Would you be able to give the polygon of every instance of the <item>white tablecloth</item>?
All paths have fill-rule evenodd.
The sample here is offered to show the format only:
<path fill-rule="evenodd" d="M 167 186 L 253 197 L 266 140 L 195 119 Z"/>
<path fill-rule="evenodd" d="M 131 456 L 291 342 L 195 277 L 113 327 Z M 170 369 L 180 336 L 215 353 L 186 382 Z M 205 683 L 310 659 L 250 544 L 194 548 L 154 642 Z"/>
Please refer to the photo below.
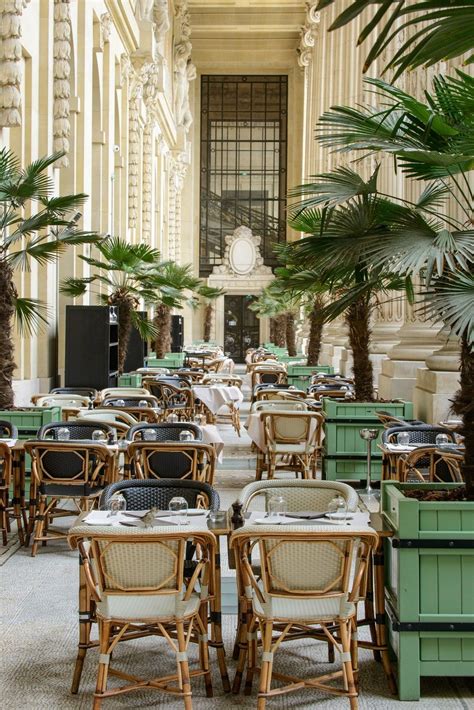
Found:
<path fill-rule="evenodd" d="M 208 444 L 213 444 L 216 450 L 217 460 L 222 463 L 223 457 L 224 441 L 220 435 L 218 430 L 216 426 L 212 425 L 205 425 L 200 427 L 202 431 L 203 435 L 203 443 Z"/>
<path fill-rule="evenodd" d="M 192 389 L 196 398 L 201 400 L 204 404 L 213 414 L 217 414 L 221 408 L 233 402 L 237 409 L 240 405 L 243 400 L 243 395 L 240 389 L 235 386 L 218 386 L 214 385 L 208 386 L 194 385 Z"/>

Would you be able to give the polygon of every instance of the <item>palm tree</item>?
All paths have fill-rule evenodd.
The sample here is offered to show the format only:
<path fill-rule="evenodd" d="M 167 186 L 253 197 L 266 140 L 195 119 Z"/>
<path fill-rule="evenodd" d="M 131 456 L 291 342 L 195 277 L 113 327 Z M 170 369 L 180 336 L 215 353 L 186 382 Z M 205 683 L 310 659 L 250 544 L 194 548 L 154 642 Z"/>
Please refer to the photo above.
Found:
<path fill-rule="evenodd" d="M 12 329 L 15 317 L 21 334 L 30 334 L 37 331 L 41 325 L 48 322 L 48 311 L 45 305 L 38 300 L 18 295 L 14 282 L 15 269 L 26 271 L 30 269 L 32 259 L 41 265 L 54 261 L 69 246 L 93 242 L 99 239 L 97 234 L 77 229 L 76 224 L 81 215 L 76 211 L 88 197 L 83 194 L 52 197 L 54 184 L 52 178 L 48 176 L 48 170 L 64 153 L 57 153 L 38 159 L 23 169 L 16 156 L 5 147 L 0 152 L 0 328 L 2 335 L 0 342 L 0 409 L 8 409 L 14 406 L 14 395 L 12 387 L 13 373 L 15 369 Z"/>
<path fill-rule="evenodd" d="M 286 345 L 289 356 L 296 356 L 297 352 L 296 343 L 296 319 L 299 308 L 299 300 L 289 293 L 282 289 L 280 284 L 275 281 L 263 290 L 258 299 L 251 304 L 249 308 L 257 313 L 258 317 L 266 317 L 275 319 L 280 325 L 279 332 L 284 334 L 284 340 L 283 345 Z"/>
<path fill-rule="evenodd" d="M 324 325 L 324 317 L 323 313 L 324 305 L 324 298 L 322 294 L 317 293 L 307 306 L 306 309 L 310 325 L 308 343 L 307 366 L 318 366 L 322 342 L 322 337 Z"/>
<path fill-rule="evenodd" d="M 297 293 L 327 291 L 330 300 L 319 312 L 326 323 L 344 314 L 348 328 L 350 345 L 353 356 L 353 369 L 356 400 L 373 402 L 373 370 L 370 358 L 371 317 L 378 298 L 410 286 L 403 278 L 392 272 L 388 265 L 374 265 L 358 247 L 359 243 L 369 236 L 379 240 L 389 237 L 394 224 L 404 216 L 407 209 L 379 196 L 377 189 L 378 167 L 368 180 L 364 181 L 357 173 L 345 168 L 340 168 L 332 173 L 316 176 L 317 181 L 294 188 L 292 196 L 303 196 L 303 200 L 290 206 L 290 224 L 293 229 L 311 235 L 287 246 L 287 254 L 290 263 L 284 270 L 277 269 L 277 275 L 285 275 L 287 285 Z"/>
<path fill-rule="evenodd" d="M 136 328 L 144 340 L 155 336 L 156 330 L 152 322 L 142 318 L 138 312 L 141 300 L 148 304 L 156 302 L 160 290 L 165 288 L 170 284 L 158 273 L 160 265 L 160 253 L 145 244 L 131 244 L 115 237 L 109 237 L 97 245 L 99 258 L 82 256 L 79 257 L 95 271 L 90 277 L 65 279 L 60 288 L 62 292 L 72 297 L 82 296 L 95 285 L 105 288 L 105 292 L 97 294 L 100 301 L 105 305 L 115 305 L 119 307 L 119 336 L 118 367 L 120 374 L 124 368 L 132 326 Z"/>
<path fill-rule="evenodd" d="M 381 152 L 390 154 L 409 178 L 428 182 L 417 204 L 409 204 L 406 216 L 391 233 L 391 239 L 377 239 L 369 235 L 356 247 L 377 266 L 390 265 L 391 270 L 403 276 L 423 274 L 422 307 L 429 316 L 444 323 L 450 331 L 461 339 L 461 368 L 460 389 L 454 400 L 454 408 L 462 417 L 466 449 L 463 469 L 468 499 L 474 499 L 474 219 L 473 209 L 474 196 L 470 180 L 474 166 L 474 79 L 458 70 L 455 77 L 435 77 L 432 92 L 425 92 L 426 102 L 422 102 L 381 81 L 370 80 L 369 84 L 376 87 L 380 105 L 361 108 L 335 107 L 321 117 L 319 139 L 339 151 L 362 150 L 363 154 Z M 425 221 L 420 218 L 420 207 L 430 218 Z"/>
<path fill-rule="evenodd" d="M 472 0 L 421 0 L 413 2 L 406 0 L 387 0 L 376 2 L 372 0 L 353 0 L 352 4 L 341 12 L 328 30 L 333 31 L 349 23 L 366 10 L 376 5 L 377 9 L 358 37 L 357 45 L 361 45 L 370 34 L 375 33 L 376 37 L 365 62 L 364 71 L 368 69 L 374 60 L 382 55 L 392 43 L 401 37 L 401 45 L 387 65 L 385 70 L 395 69 L 395 79 L 406 69 L 413 69 L 420 66 L 427 67 L 439 61 L 451 59 L 469 52 L 474 48 L 474 8 Z M 335 0 L 319 0 L 317 9 L 322 10 L 335 2 Z M 466 65 L 474 60 L 473 53 L 465 61 Z"/>
<path fill-rule="evenodd" d="M 213 288 L 203 285 L 199 287 L 198 291 L 204 306 L 204 329 L 203 338 L 204 342 L 209 342 L 211 338 L 211 331 L 216 299 L 225 293 L 224 289 Z"/>

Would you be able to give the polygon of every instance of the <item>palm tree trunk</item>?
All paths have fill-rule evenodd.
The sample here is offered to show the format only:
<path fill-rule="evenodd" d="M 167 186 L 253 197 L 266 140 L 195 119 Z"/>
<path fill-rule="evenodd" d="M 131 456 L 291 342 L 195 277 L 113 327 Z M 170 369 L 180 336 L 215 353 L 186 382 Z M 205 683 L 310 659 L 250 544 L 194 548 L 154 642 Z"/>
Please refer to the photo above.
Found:
<path fill-rule="evenodd" d="M 373 370 L 372 363 L 369 356 L 369 348 L 371 332 L 370 327 L 371 305 L 365 298 L 360 298 L 357 302 L 353 303 L 349 308 L 347 312 L 346 319 L 349 331 L 349 340 L 353 356 L 353 371 L 354 377 L 355 397 L 357 401 L 366 401 L 370 402 L 374 401 L 373 390 Z"/>
<path fill-rule="evenodd" d="M 270 331 L 269 335 L 270 341 L 272 344 L 276 344 L 275 340 L 276 334 L 276 329 L 277 325 L 276 323 L 276 319 L 270 316 L 269 321 L 269 331 Z"/>
<path fill-rule="evenodd" d="M 3 258 L 0 262 L 0 330 L 1 334 L 0 341 L 0 409 L 11 409 L 14 405 L 14 394 L 12 386 L 13 373 L 16 367 L 14 360 L 14 347 L 12 331 L 14 312 L 14 303 L 16 296 L 16 290 L 13 280 L 13 273 L 11 268 Z"/>
<path fill-rule="evenodd" d="M 286 313 L 286 344 L 288 351 L 288 356 L 297 356 L 296 341 L 295 314 L 291 313 Z"/>
<path fill-rule="evenodd" d="M 278 347 L 286 347 L 286 327 L 287 319 L 285 314 L 280 314 L 273 319 L 275 323 L 274 339 L 272 342 Z"/>
<path fill-rule="evenodd" d="M 213 303 L 207 303 L 205 307 L 204 328 L 204 334 L 203 339 L 205 342 L 209 342 L 211 338 L 211 331 L 214 312 L 214 307 Z"/>
<path fill-rule="evenodd" d="M 316 295 L 314 299 L 312 309 L 309 316 L 310 324 L 310 330 L 308 348 L 307 365 L 310 366 L 317 365 L 319 360 L 324 321 L 321 315 L 323 304 L 323 297 L 320 295 Z"/>
<path fill-rule="evenodd" d="M 166 353 L 170 352 L 171 344 L 171 308 L 161 302 L 157 307 L 154 319 L 154 324 L 158 332 L 158 335 L 156 339 L 155 348 L 156 358 L 163 359 Z"/>
<path fill-rule="evenodd" d="M 119 310 L 119 316 L 118 335 L 119 339 L 118 350 L 118 367 L 119 375 L 123 373 L 125 367 L 125 363 L 127 355 L 132 327 L 131 315 L 132 305 L 129 299 L 113 293 L 108 301 L 112 304 L 118 306 Z"/>
<path fill-rule="evenodd" d="M 453 411 L 463 418 L 463 425 L 460 433 L 464 435 L 465 451 L 464 462 L 461 469 L 466 485 L 466 495 L 469 500 L 474 500 L 474 346 L 470 346 L 466 338 L 463 338 L 461 345 L 461 363 L 460 388 L 456 394 L 453 404 Z"/>

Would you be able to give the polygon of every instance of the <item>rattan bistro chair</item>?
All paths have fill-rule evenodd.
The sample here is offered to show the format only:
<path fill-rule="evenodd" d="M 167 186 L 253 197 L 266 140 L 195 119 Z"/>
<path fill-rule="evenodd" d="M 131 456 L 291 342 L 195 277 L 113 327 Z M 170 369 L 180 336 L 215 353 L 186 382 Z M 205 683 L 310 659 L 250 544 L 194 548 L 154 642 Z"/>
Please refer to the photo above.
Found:
<path fill-rule="evenodd" d="M 116 482 L 104 489 L 101 495 L 99 504 L 101 509 L 108 509 L 112 498 L 119 493 L 125 498 L 127 510 L 146 510 L 153 507 L 163 510 L 167 510 L 171 499 L 177 495 L 185 498 L 190 508 L 196 508 L 202 506 L 211 510 L 218 510 L 220 503 L 219 495 L 213 487 L 204 482 L 174 479 L 148 479 L 146 480 L 132 480 Z"/>
<path fill-rule="evenodd" d="M 196 441 L 176 442 L 136 441 L 129 444 L 128 449 L 128 455 L 133 477 L 144 479 L 152 478 L 165 479 L 189 479 L 213 484 L 215 472 L 216 458 L 215 448 L 211 445 Z"/>
<path fill-rule="evenodd" d="M 78 419 L 59 422 L 54 422 L 43 425 L 38 432 L 38 439 L 45 440 L 58 440 L 58 431 L 66 428 L 69 432 L 69 440 L 92 440 L 94 431 L 101 430 L 107 440 L 111 441 L 115 439 L 115 431 L 111 423 L 103 421 L 101 422 Z"/>
<path fill-rule="evenodd" d="M 176 442 L 180 442 L 180 434 L 184 431 L 191 432 L 195 441 L 202 441 L 203 436 L 201 428 L 197 425 L 191 422 L 161 422 L 156 424 L 139 423 L 130 428 L 127 437 L 129 441 L 143 441 L 147 431 L 152 431 L 156 437 L 156 441 L 161 442 L 171 441 Z"/>
<path fill-rule="evenodd" d="M 30 511 L 30 518 L 35 520 L 33 537 L 32 556 L 35 556 L 40 542 L 44 545 L 50 540 L 65 537 L 65 532 L 50 529 L 50 523 L 53 518 L 75 516 L 79 512 L 89 510 L 104 487 L 112 482 L 115 473 L 114 456 L 107 446 L 96 442 L 39 440 L 25 442 L 25 452 L 31 455 L 32 499 L 37 501 Z M 59 503 L 66 500 L 74 502 L 76 506 L 75 510 L 57 507 Z"/>
<path fill-rule="evenodd" d="M 242 672 L 246 655 L 248 660 L 245 693 L 250 694 L 255 671 L 260 671 L 258 709 L 264 710 L 267 699 L 305 688 L 319 689 L 349 699 L 351 710 L 358 710 L 358 688 L 357 602 L 366 595 L 370 555 L 377 542 L 377 533 L 368 531 L 351 533 L 344 531 L 299 529 L 295 526 L 246 526 L 232 535 L 231 546 L 235 552 L 240 590 L 244 591 L 246 625 L 248 634 L 248 649 L 242 651 L 237 672 Z M 307 679 L 273 671 L 273 658 L 282 641 L 290 639 L 295 630 L 298 638 L 323 632 L 326 639 L 341 655 L 342 669 Z M 251 563 L 252 550 L 259 549 L 261 578 L 257 578 Z M 261 632 L 262 646 L 261 664 L 257 667 L 257 628 Z M 271 689 L 272 678 L 283 681 L 285 685 Z M 339 687 L 328 683 L 340 678 L 343 682 Z"/>
<path fill-rule="evenodd" d="M 265 448 L 267 463 L 267 473 L 268 479 L 272 479 L 277 470 L 289 470 L 301 474 L 303 479 L 315 478 L 317 462 L 321 446 L 321 438 L 323 419 L 322 414 L 315 412 L 277 412 L 265 411 L 260 413 L 263 423 L 265 438 Z"/>
<path fill-rule="evenodd" d="M 242 504 L 244 512 L 248 510 L 252 502 L 257 498 L 263 496 L 264 502 L 264 509 L 267 510 L 269 499 L 276 494 L 284 497 L 287 511 L 292 512 L 309 511 L 322 512 L 327 511 L 329 502 L 337 495 L 344 497 L 349 512 L 357 511 L 359 504 L 359 497 L 356 491 L 350 485 L 336 481 L 279 479 L 252 482 L 244 487 L 239 494 L 238 501 Z"/>
<path fill-rule="evenodd" d="M 173 383 L 170 381 L 154 380 L 146 380 L 146 386 L 150 393 L 157 399 L 159 404 L 162 407 L 165 419 L 171 412 L 177 414 L 180 419 L 189 419 L 193 416 L 195 403 L 194 395 L 189 386 L 182 387 L 177 385 L 177 379 Z"/>
<path fill-rule="evenodd" d="M 278 400 L 265 401 L 257 401 L 252 404 L 250 409 L 251 413 L 265 411 L 308 411 L 308 406 L 306 402 L 299 399 L 296 401 Z"/>
<path fill-rule="evenodd" d="M 110 528 L 82 525 L 72 529 L 69 536 L 70 545 L 79 549 L 88 592 L 95 603 L 95 611 L 99 624 L 99 662 L 93 709 L 100 710 L 103 699 L 135 690 L 148 689 L 157 690 L 182 699 L 186 710 L 192 710 L 191 677 L 204 676 L 207 697 L 213 696 L 207 637 L 208 606 L 214 592 L 216 540 L 211 531 L 200 532 L 166 527 L 144 529 Z M 155 676 L 159 663 L 151 669 L 153 677 L 146 680 L 117 668 L 119 662 L 112 654 L 118 642 L 125 642 L 128 637 L 135 639 L 145 636 L 156 636 L 164 639 L 175 654 L 177 672 L 171 675 Z M 186 577 L 184 565 L 187 543 L 191 540 L 194 545 L 196 561 L 192 577 Z M 188 656 L 191 641 L 198 641 L 199 649 L 198 667 L 190 671 Z M 119 687 L 108 688 L 108 676 L 118 677 L 122 681 Z"/>

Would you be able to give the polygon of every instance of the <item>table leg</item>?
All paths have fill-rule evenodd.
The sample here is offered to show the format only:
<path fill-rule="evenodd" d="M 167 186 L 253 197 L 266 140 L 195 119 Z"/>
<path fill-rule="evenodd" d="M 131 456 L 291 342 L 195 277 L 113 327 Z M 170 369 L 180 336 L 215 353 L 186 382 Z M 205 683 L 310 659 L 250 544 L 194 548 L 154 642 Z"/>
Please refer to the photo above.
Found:
<path fill-rule="evenodd" d="M 27 527 L 27 523 L 25 497 L 25 483 L 24 460 L 24 452 L 14 451 L 12 458 L 13 480 L 13 497 L 12 501 L 14 516 L 17 524 L 18 536 L 20 544 L 25 546 L 25 534 Z"/>

